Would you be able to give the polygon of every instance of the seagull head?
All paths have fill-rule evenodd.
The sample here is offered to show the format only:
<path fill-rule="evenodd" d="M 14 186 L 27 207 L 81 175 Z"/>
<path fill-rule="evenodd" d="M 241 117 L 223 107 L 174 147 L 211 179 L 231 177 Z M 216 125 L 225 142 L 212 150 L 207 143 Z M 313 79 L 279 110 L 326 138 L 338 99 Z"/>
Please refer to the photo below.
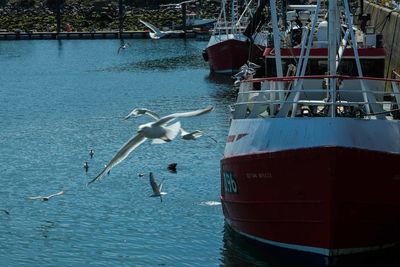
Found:
<path fill-rule="evenodd" d="M 145 124 L 139 125 L 138 128 L 137 132 L 140 134 L 144 134 L 148 132 L 151 128 L 151 123 L 147 123 Z"/>

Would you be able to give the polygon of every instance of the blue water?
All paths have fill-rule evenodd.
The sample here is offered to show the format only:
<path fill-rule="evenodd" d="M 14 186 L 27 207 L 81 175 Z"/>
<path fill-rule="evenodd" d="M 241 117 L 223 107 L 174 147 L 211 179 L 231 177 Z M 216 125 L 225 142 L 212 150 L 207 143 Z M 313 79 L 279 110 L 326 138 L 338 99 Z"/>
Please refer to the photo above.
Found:
<path fill-rule="evenodd" d="M 224 223 L 221 207 L 212 202 L 219 202 L 219 165 L 229 124 L 228 108 L 230 87 L 229 82 L 216 80 L 209 76 L 208 68 L 201 58 L 201 52 L 206 42 L 175 40 L 131 40 L 129 48 L 118 54 L 119 40 L 88 40 L 84 41 L 14 41 L 0 43 L 0 205 L 11 214 L 0 213 L 0 266 L 216 266 L 222 264 Z M 138 125 L 150 120 L 146 116 L 128 121 L 120 119 L 136 107 L 145 107 L 164 115 L 179 111 L 187 111 L 205 107 L 212 104 L 216 109 L 205 116 L 181 119 L 182 126 L 188 130 L 201 129 L 206 135 L 195 141 L 175 140 L 171 143 L 160 145 L 143 144 L 99 182 L 87 188 L 86 183 L 98 173 L 124 142 L 134 134 Z M 164 191 L 168 193 L 161 203 L 158 198 L 150 198 L 151 191 L 147 175 L 141 179 L 137 173 L 154 172 L 157 181 L 164 179 Z M 46 202 L 29 200 L 28 196 L 47 195 L 63 190 L 65 194 Z M 178 163 L 176 175 L 167 171 L 167 165 L 173 162 Z M 83 166 L 84 161 L 89 161 L 89 172 L 85 173 Z M 89 156 L 89 149 L 96 151 L 92 160 Z M 208 136 L 217 139 L 217 145 Z"/>
<path fill-rule="evenodd" d="M 0 209 L 9 210 L 9 216 L 0 210 L 0 266 L 270 266 L 301 266 L 298 259 L 288 262 L 289 255 L 286 251 L 277 258 L 275 253 L 266 253 L 240 239 L 225 227 L 221 208 L 219 204 L 220 180 L 219 164 L 229 127 L 229 105 L 236 99 L 231 87 L 232 81 L 228 78 L 209 76 L 208 67 L 200 55 L 207 42 L 175 40 L 130 40 L 131 47 L 118 53 L 119 40 L 73 40 L 67 41 L 9 41 L 0 43 Z M 146 116 L 127 121 L 121 119 L 136 107 L 145 107 L 164 115 L 179 111 L 187 111 L 205 107 L 209 105 L 216 107 L 211 113 L 198 117 L 181 119 L 182 126 L 188 130 L 201 129 L 206 135 L 195 141 L 185 141 L 178 138 L 170 143 L 161 145 L 143 144 L 100 181 L 87 188 L 86 183 L 98 173 L 114 154 L 135 132 L 137 126 L 150 120 Z M 353 263 L 340 266 L 398 266 L 399 258 L 386 255 L 372 261 L 363 257 L 360 265 Z M 161 203 L 158 198 L 152 198 L 147 174 L 151 170 L 158 181 L 164 180 L 164 190 L 167 194 Z M 64 190 L 65 194 L 51 199 L 47 202 L 27 199 L 31 196 L 52 194 Z M 167 164 L 177 162 L 177 173 L 167 172 Z M 82 169 L 85 161 L 89 163 L 88 174 Z M 92 160 L 89 156 L 89 149 L 96 151 Z M 145 177 L 139 178 L 138 173 L 145 173 Z M 214 143 L 209 137 L 216 139 L 219 143 Z"/>

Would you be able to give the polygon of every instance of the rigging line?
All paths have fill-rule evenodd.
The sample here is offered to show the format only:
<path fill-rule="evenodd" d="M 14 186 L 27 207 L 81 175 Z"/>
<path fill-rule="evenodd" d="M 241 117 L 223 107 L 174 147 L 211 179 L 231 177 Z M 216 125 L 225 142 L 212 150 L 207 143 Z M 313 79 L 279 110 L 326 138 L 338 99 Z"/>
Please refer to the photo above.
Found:
<path fill-rule="evenodd" d="M 391 13 L 395 10 L 393 10 L 389 12 L 382 21 L 375 26 L 376 30 L 377 29 L 380 27 L 383 27 L 380 29 L 380 33 L 382 33 L 383 30 L 385 25 L 386 25 L 387 21 L 391 20 L 390 19 Z"/>
<path fill-rule="evenodd" d="M 400 111 L 400 108 L 396 108 L 398 109 L 393 109 L 386 111 L 372 113 L 368 113 L 364 114 L 367 116 L 372 115 L 379 115 L 386 114 L 397 111 Z"/>
<path fill-rule="evenodd" d="M 392 39 L 390 52 L 389 59 L 386 72 L 386 78 L 390 77 L 389 76 L 389 71 L 392 57 L 393 51 L 393 47 L 395 39 L 397 26 L 398 24 L 398 18 L 396 15 L 396 19 L 395 26 Z"/>

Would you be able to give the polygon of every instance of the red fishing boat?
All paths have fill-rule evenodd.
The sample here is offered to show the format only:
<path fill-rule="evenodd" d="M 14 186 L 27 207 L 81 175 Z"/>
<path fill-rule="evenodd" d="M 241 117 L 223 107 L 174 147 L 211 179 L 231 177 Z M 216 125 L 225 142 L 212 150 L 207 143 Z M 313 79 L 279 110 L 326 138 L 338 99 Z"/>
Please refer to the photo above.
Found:
<path fill-rule="evenodd" d="M 221 196 L 223 211 L 227 224 L 235 231 L 259 244 L 330 259 L 335 256 L 359 253 L 391 247 L 400 241 L 400 106 L 399 80 L 384 79 L 385 51 L 380 47 L 381 37 L 371 32 L 354 32 L 347 0 L 340 7 L 335 0 L 329 0 L 329 10 L 329 21 L 319 21 L 320 0 L 311 13 L 312 20 L 308 26 L 304 26 L 302 40 L 298 47 L 282 48 L 276 15 L 271 14 L 274 31 L 274 46 L 280 49 L 265 49 L 267 77 L 253 78 L 254 71 L 249 71 L 246 79 L 241 81 L 237 100 L 232 109 L 232 118 L 223 159 L 221 161 Z M 344 16 L 336 18 L 339 8 L 343 8 Z M 272 13 L 276 10 L 271 0 Z M 338 36 L 342 40 L 338 46 Z"/>
<path fill-rule="evenodd" d="M 257 27 L 261 16 L 256 14 L 251 21 L 249 18 L 249 14 L 256 8 L 257 1 L 249 1 L 246 6 L 243 12 L 239 15 L 237 0 L 232 0 L 231 5 L 227 5 L 227 0 L 221 1 L 221 11 L 207 46 L 203 52 L 204 59 L 208 61 L 211 72 L 230 75 L 239 71 L 241 66 L 249 60 L 251 61 L 262 56 L 263 52 L 267 45 L 267 34 L 259 27 Z M 260 12 L 264 6 L 263 1 L 259 6 Z M 226 16 L 228 12 L 232 15 L 230 17 Z M 253 20 L 257 17 L 257 21 Z"/>

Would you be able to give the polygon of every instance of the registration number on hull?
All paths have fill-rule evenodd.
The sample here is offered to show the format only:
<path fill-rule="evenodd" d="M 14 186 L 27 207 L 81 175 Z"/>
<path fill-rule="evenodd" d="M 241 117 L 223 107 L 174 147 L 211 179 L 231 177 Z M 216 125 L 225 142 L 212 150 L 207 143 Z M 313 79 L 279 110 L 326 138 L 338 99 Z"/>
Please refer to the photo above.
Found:
<path fill-rule="evenodd" d="M 224 190 L 224 192 L 228 193 L 232 193 L 237 194 L 239 190 L 238 189 L 238 185 L 233 173 L 234 172 L 223 172 Z"/>

